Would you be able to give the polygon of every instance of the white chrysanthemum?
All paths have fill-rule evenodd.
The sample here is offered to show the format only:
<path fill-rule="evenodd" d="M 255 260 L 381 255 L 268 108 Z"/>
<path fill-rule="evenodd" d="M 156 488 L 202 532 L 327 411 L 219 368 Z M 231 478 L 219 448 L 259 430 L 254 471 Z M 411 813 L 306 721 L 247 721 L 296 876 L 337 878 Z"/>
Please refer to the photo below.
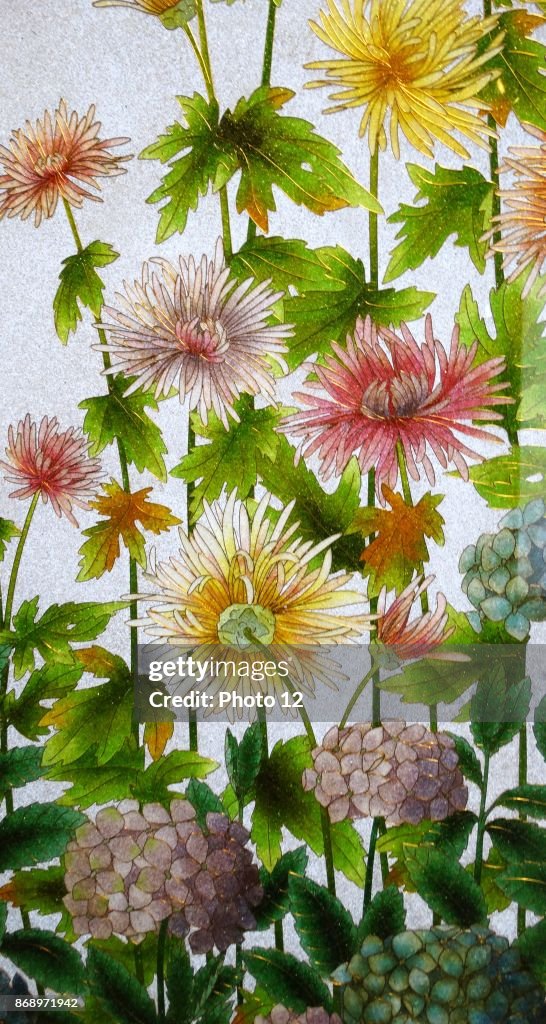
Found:
<path fill-rule="evenodd" d="M 252 279 L 238 284 L 225 264 L 222 241 L 218 240 L 213 261 L 204 256 L 198 265 L 191 256 L 187 261 L 181 257 L 178 269 L 162 258 L 143 264 L 142 281 L 125 286 L 125 296 L 117 295 L 120 308 L 105 307 L 105 315 L 112 320 L 101 325 L 108 332 L 109 342 L 105 348 L 112 360 L 110 371 L 134 378 L 127 392 L 154 387 L 156 398 L 167 395 L 173 386 L 178 387 L 181 402 L 188 398 L 190 408 L 197 410 L 205 424 L 211 408 L 227 428 L 229 415 L 238 420 L 233 404 L 242 394 L 274 396 L 273 364 L 285 373 L 286 367 L 281 355 L 285 350 L 284 340 L 292 334 L 289 326 L 268 324 L 274 303 L 283 296 L 270 290 L 269 281 L 254 285 Z"/>

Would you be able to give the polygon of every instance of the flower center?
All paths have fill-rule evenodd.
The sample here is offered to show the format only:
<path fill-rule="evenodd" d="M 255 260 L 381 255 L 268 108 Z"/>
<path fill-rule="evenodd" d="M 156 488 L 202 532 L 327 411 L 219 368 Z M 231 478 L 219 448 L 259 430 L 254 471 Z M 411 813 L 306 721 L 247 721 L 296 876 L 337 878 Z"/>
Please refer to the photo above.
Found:
<path fill-rule="evenodd" d="M 196 317 L 189 321 L 177 321 L 175 328 L 176 336 L 182 350 L 193 356 L 201 358 L 211 363 L 220 363 L 224 361 L 229 345 L 227 333 L 220 321 L 215 321 L 211 319 L 201 320 Z"/>
<path fill-rule="evenodd" d="M 35 164 L 35 168 L 38 173 L 45 176 L 49 175 L 53 176 L 64 168 L 66 159 L 65 155 L 58 153 L 53 153 L 39 157 Z"/>
<path fill-rule="evenodd" d="M 272 643 L 275 630 L 275 616 L 270 610 L 259 605 L 232 604 L 221 613 L 218 622 L 218 637 L 220 642 L 239 647 L 248 647 L 253 643 L 248 634 L 251 633 L 257 640 L 266 645 Z"/>
<path fill-rule="evenodd" d="M 375 381 L 370 384 L 363 394 L 360 409 L 363 415 L 383 419 L 394 419 L 402 417 L 410 417 L 420 410 L 429 395 L 428 381 L 424 374 L 420 376 L 407 374 L 402 372 L 390 381 Z"/>

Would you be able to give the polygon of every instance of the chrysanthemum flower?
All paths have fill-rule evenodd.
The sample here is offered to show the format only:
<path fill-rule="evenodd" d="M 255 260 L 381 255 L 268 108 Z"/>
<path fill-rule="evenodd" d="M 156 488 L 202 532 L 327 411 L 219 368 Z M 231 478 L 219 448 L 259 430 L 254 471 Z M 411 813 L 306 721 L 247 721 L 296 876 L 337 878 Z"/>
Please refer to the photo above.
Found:
<path fill-rule="evenodd" d="M 390 142 L 394 156 L 399 157 L 399 128 L 415 149 L 431 157 L 435 141 L 439 141 L 466 159 L 470 155 L 454 133 L 458 133 L 473 143 L 485 147 L 484 138 L 492 134 L 483 117 L 484 102 L 478 94 L 499 73 L 487 68 L 487 62 L 499 51 L 500 35 L 479 55 L 478 44 L 495 28 L 496 18 L 466 17 L 463 0 L 353 0 L 341 0 L 341 7 L 333 0 L 327 0 L 328 11 L 320 11 L 320 24 L 311 22 L 312 29 L 324 43 L 342 55 L 342 59 L 329 59 L 311 63 L 307 67 L 326 71 L 327 79 L 309 83 L 313 86 L 338 86 L 340 91 L 330 94 L 334 104 L 327 112 L 356 107 L 364 107 L 359 134 L 368 134 L 371 152 L 387 146 L 386 119 L 390 112 Z"/>
<path fill-rule="evenodd" d="M 125 7 L 151 15 L 160 16 L 180 5 L 180 0 L 94 0 L 93 5 L 98 8 L 113 7 Z"/>
<path fill-rule="evenodd" d="M 56 418 L 43 417 L 39 427 L 28 414 L 19 422 L 16 433 L 11 425 L 8 432 L 7 461 L 0 461 L 0 466 L 8 482 L 17 485 L 10 497 L 26 499 L 40 492 L 44 503 L 50 501 L 57 516 L 64 514 L 74 525 L 78 524 L 72 512 L 72 505 L 85 509 L 89 508 L 89 501 L 95 494 L 102 475 L 99 460 L 88 456 L 89 443 L 79 430 L 72 427 L 61 432 Z"/>
<path fill-rule="evenodd" d="M 98 135 L 101 125 L 95 118 L 95 106 L 91 106 L 85 116 L 81 118 L 74 110 L 70 115 L 63 99 L 54 113 L 45 112 L 43 120 L 37 120 L 34 126 L 28 121 L 24 128 L 13 132 L 7 148 L 0 145 L 0 164 L 5 172 L 0 177 L 0 218 L 20 216 L 23 220 L 34 214 L 35 225 L 39 226 L 43 218 L 51 218 L 55 212 L 59 199 L 64 199 L 72 206 L 81 207 L 84 199 L 103 201 L 90 188 L 100 190 L 99 178 L 116 176 L 126 172 L 120 165 L 131 157 L 113 155 L 109 150 L 130 140 L 125 138 L 100 139 Z"/>
<path fill-rule="evenodd" d="M 546 133 L 532 125 L 528 124 L 525 129 L 540 141 L 540 146 L 511 147 L 501 170 L 512 172 L 514 176 L 513 186 L 499 192 L 505 208 L 494 220 L 494 228 L 487 236 L 490 242 L 489 256 L 498 251 L 503 255 L 503 267 L 508 275 L 507 280 L 511 282 L 525 272 L 529 272 L 523 290 L 523 298 L 528 294 L 546 262 Z M 546 284 L 541 293 L 546 292 Z"/>
<path fill-rule="evenodd" d="M 289 504 L 274 523 L 267 515 L 271 495 L 264 495 L 252 516 L 233 491 L 225 503 L 205 504 L 205 511 L 189 537 L 180 530 L 181 548 L 179 556 L 157 566 L 152 564 L 146 576 L 154 591 L 142 596 L 153 603 L 145 618 L 138 621 L 148 635 L 175 645 L 190 645 L 202 664 L 208 658 L 253 662 L 257 656 L 263 665 L 262 647 L 253 654 L 251 636 L 284 659 L 288 646 L 293 654 L 294 682 L 311 690 L 321 663 L 314 660 L 312 647 L 352 642 L 370 628 L 370 618 L 362 613 L 348 614 L 349 607 L 362 604 L 362 596 L 346 588 L 351 576 L 345 573 L 331 574 L 331 544 L 336 540 L 335 536 L 314 545 L 297 537 L 298 523 L 286 526 L 294 503 Z M 258 681 L 238 677 L 245 692 L 267 692 L 277 677 Z M 309 647 L 307 662 L 304 647 Z M 325 553 L 319 565 L 316 560 Z"/>
<path fill-rule="evenodd" d="M 229 415 L 239 420 L 232 403 L 242 394 L 274 396 L 273 362 L 283 371 L 287 369 L 280 354 L 286 350 L 283 340 L 292 333 L 287 325 L 269 326 L 267 321 L 273 305 L 283 294 L 271 292 L 267 281 L 252 288 L 252 279 L 240 284 L 232 277 L 225 263 L 222 241 L 218 240 L 213 261 L 204 256 L 199 264 L 180 258 L 179 269 L 161 258 L 143 265 L 142 283 L 125 284 L 125 296 L 117 295 L 120 310 L 106 306 L 103 311 L 115 322 L 102 324 L 110 339 L 106 348 L 112 360 L 111 373 L 121 373 L 134 379 L 126 394 L 139 389 L 155 388 L 155 398 L 168 395 L 173 385 L 178 387 L 181 403 L 188 396 L 190 409 L 197 409 L 205 424 L 212 408 L 227 429 Z M 155 272 L 151 262 L 159 265 L 160 273 Z"/>
<path fill-rule="evenodd" d="M 312 369 L 318 380 L 307 382 L 307 387 L 321 394 L 296 393 L 295 397 L 310 408 L 286 417 L 281 424 L 281 430 L 303 439 L 300 450 L 304 458 L 318 452 L 323 478 L 342 473 L 352 455 L 357 454 L 362 473 L 375 467 L 377 496 L 383 504 L 382 483 L 395 488 L 398 477 L 397 444 L 402 444 L 410 476 L 419 481 L 421 467 L 432 485 L 435 481 L 434 469 L 428 453 L 432 453 L 444 469 L 452 462 L 464 479 L 468 479 L 467 456 L 482 461 L 482 456 L 470 449 L 457 435 L 490 441 L 499 440 L 486 430 L 471 425 L 474 420 L 501 420 L 501 416 L 490 408 L 511 400 L 498 394 L 507 384 L 492 382 L 504 370 L 504 361 L 500 356 L 473 367 L 478 343 L 468 348 L 460 344 L 458 327 L 454 328 L 448 354 L 433 334 L 431 317 L 426 317 L 425 342 L 419 345 L 405 324 L 401 325 L 402 337 L 385 328 L 376 328 L 369 319 L 357 321 L 354 338 L 348 337 L 346 349 L 333 342 L 334 356 L 326 356 L 325 365 L 313 365 Z"/>
<path fill-rule="evenodd" d="M 417 578 L 387 607 L 387 589 L 383 588 L 378 599 L 377 642 L 389 647 L 401 661 L 429 655 L 436 648 L 447 641 L 454 634 L 454 627 L 449 627 L 445 596 L 441 593 L 437 595 L 435 609 L 419 615 L 410 622 L 410 616 L 414 604 L 428 588 L 435 577 L 431 576 L 424 578 Z"/>

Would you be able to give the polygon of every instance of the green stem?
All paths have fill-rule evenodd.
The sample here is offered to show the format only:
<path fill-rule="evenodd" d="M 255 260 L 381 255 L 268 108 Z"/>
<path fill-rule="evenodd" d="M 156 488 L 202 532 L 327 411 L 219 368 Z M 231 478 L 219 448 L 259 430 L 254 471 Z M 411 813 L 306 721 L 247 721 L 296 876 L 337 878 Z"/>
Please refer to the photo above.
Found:
<path fill-rule="evenodd" d="M 523 786 L 527 784 L 527 769 L 528 747 L 527 722 L 525 722 L 521 727 L 519 734 L 518 776 L 518 782 L 519 786 Z M 517 933 L 519 937 L 526 929 L 526 913 L 525 908 L 518 905 L 517 916 Z M 524 815 L 520 815 L 521 820 L 526 820 Z"/>
<path fill-rule="evenodd" d="M 189 738 L 189 749 L 194 752 L 198 752 L 198 729 L 197 714 L 195 709 L 189 709 L 188 714 Z M 186 486 L 187 529 L 188 536 L 191 532 L 191 503 L 195 485 L 189 481 Z M 187 445 L 187 454 L 191 453 L 195 447 L 196 440 L 195 433 L 193 428 L 190 414 L 188 420 Z"/>
<path fill-rule="evenodd" d="M 168 932 L 168 919 L 161 922 L 159 933 L 157 947 L 157 989 L 158 1011 L 158 1019 L 161 1024 L 165 1021 L 165 955 Z"/>
<path fill-rule="evenodd" d="M 269 0 L 269 7 L 265 42 L 261 86 L 269 86 L 271 81 L 271 75 L 275 29 L 277 6 L 274 0 Z"/>
<path fill-rule="evenodd" d="M 201 70 L 206 87 L 209 100 L 214 99 L 214 92 L 212 83 L 209 77 L 209 70 L 197 43 L 189 24 L 185 24 L 184 30 Z"/>
<path fill-rule="evenodd" d="M 378 213 L 371 211 L 369 213 L 369 238 L 370 260 L 370 285 L 374 288 L 378 288 L 379 282 L 378 249 Z M 370 158 L 370 191 L 374 198 L 378 199 L 379 171 L 379 153 L 377 145 L 374 152 Z"/>
<path fill-rule="evenodd" d="M 347 705 L 339 724 L 339 728 L 342 729 L 346 727 L 351 711 L 361 696 L 370 680 L 372 679 L 376 670 L 376 667 L 372 656 L 372 666 L 363 678 L 359 684 Z"/>
<path fill-rule="evenodd" d="M 142 949 L 140 945 L 134 945 L 134 960 L 136 977 L 140 984 L 144 986 L 145 984 L 145 979 L 143 959 Z"/>
<path fill-rule="evenodd" d="M 136 560 L 129 556 L 129 580 L 130 594 L 136 596 L 130 603 L 130 615 L 132 621 L 138 617 L 138 607 L 136 597 L 138 590 L 138 573 Z M 131 491 L 127 457 L 124 444 L 120 437 L 116 437 L 121 477 L 123 489 L 127 494 Z M 130 633 L 130 658 L 131 676 L 135 680 L 138 667 L 138 635 L 136 626 L 131 626 Z M 63 197 L 63 203 L 78 253 L 83 251 L 83 245 L 70 204 Z M 99 314 L 94 320 L 101 346 L 107 346 L 107 339 L 104 329 L 98 326 L 101 322 Z M 111 361 L 109 353 L 103 349 L 102 354 L 103 369 L 108 371 L 111 367 Z M 111 374 L 106 374 L 107 389 L 110 395 L 114 394 L 114 384 Z M 139 726 L 136 721 L 133 725 L 133 731 L 135 739 L 139 744 Z"/>
<path fill-rule="evenodd" d="M 368 849 L 366 865 L 365 879 L 363 899 L 363 914 L 365 913 L 371 901 L 373 888 L 373 879 L 375 855 L 376 846 L 379 829 L 379 818 L 374 818 L 372 822 L 372 827 Z"/>
<path fill-rule="evenodd" d="M 200 57 L 198 58 L 203 74 L 209 102 L 217 102 L 213 77 L 203 0 L 196 0 L 196 8 L 198 24 L 200 47 Z M 223 185 L 219 190 L 220 206 L 225 257 L 228 264 L 233 252 L 227 186 Z"/>
<path fill-rule="evenodd" d="M 480 805 L 478 821 L 478 826 L 476 846 L 476 854 L 474 872 L 474 879 L 480 885 L 482 875 L 483 859 L 483 851 L 486 820 L 486 811 L 487 793 L 490 762 L 490 755 L 486 752 L 484 755 L 484 762 L 483 781 L 481 789 Z"/>
<path fill-rule="evenodd" d="M 28 509 L 27 513 L 17 546 L 11 571 L 6 599 L 4 618 L 4 628 L 10 629 L 14 597 L 19 570 L 24 548 L 30 527 L 41 492 L 38 490 L 34 495 Z"/>

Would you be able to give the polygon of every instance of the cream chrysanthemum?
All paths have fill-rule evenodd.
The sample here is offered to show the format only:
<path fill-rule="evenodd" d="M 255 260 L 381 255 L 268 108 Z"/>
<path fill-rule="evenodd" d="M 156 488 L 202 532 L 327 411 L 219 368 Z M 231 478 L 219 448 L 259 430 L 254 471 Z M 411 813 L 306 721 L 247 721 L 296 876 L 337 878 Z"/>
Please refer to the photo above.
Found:
<path fill-rule="evenodd" d="M 125 286 L 125 296 L 117 295 L 120 310 L 105 306 L 104 313 L 113 321 L 100 324 L 109 334 L 109 344 L 104 346 L 112 361 L 111 373 L 121 373 L 134 379 L 126 394 L 138 389 L 154 388 L 156 398 L 168 395 L 173 386 L 178 387 L 181 402 L 188 396 L 190 409 L 197 409 L 205 424 L 211 408 L 227 428 L 229 415 L 238 420 L 233 404 L 242 394 L 274 396 L 275 388 L 272 363 L 286 371 L 282 354 L 285 350 L 284 340 L 292 333 L 289 326 L 268 324 L 273 305 L 283 294 L 272 292 L 267 281 L 253 286 L 252 279 L 239 284 L 225 264 L 222 241 L 218 240 L 214 260 L 203 257 L 199 263 L 181 258 L 178 269 L 162 258 L 144 264 L 141 283 Z M 152 262 L 160 269 L 155 273 Z"/>
<path fill-rule="evenodd" d="M 318 674 L 324 683 L 321 660 L 315 660 L 313 648 L 356 641 L 370 626 L 370 617 L 361 613 L 347 614 L 351 607 L 362 603 L 362 595 L 346 588 L 351 576 L 343 572 L 331 574 L 331 547 L 335 536 L 314 545 L 297 537 L 298 524 L 287 525 L 294 503 L 290 503 L 274 521 L 268 516 L 270 494 L 263 497 L 252 515 L 233 491 L 226 502 L 205 503 L 205 511 L 189 537 L 180 530 L 181 548 L 179 557 L 150 568 L 145 577 L 154 589 L 142 598 L 153 603 L 146 616 L 137 622 L 148 635 L 172 645 L 191 646 L 195 658 L 252 662 L 253 658 L 263 662 L 263 647 L 286 658 L 288 648 L 293 655 L 293 681 L 312 692 Z M 283 683 L 275 677 L 258 682 L 255 689 L 264 691 Z M 241 688 L 252 680 L 239 679 Z M 258 641 L 258 650 L 253 649 L 252 637 Z"/>
<path fill-rule="evenodd" d="M 496 18 L 466 17 L 463 0 L 352 0 L 341 0 L 341 7 L 333 0 L 327 0 L 328 11 L 320 11 L 320 24 L 311 21 L 311 28 L 325 44 L 342 54 L 342 59 L 330 59 L 313 62 L 307 67 L 326 71 L 327 79 L 309 83 L 313 86 L 340 86 L 340 91 L 330 94 L 334 104 L 328 111 L 364 106 L 360 135 L 368 133 L 371 152 L 387 146 L 386 118 L 390 112 L 390 141 L 394 155 L 399 158 L 399 129 L 417 150 L 431 157 L 437 140 L 465 159 L 470 155 L 454 133 L 483 148 L 490 131 L 483 116 L 484 102 L 478 94 L 498 73 L 487 69 L 487 62 L 499 51 L 500 35 L 481 54 L 477 45 L 495 28 Z"/>

